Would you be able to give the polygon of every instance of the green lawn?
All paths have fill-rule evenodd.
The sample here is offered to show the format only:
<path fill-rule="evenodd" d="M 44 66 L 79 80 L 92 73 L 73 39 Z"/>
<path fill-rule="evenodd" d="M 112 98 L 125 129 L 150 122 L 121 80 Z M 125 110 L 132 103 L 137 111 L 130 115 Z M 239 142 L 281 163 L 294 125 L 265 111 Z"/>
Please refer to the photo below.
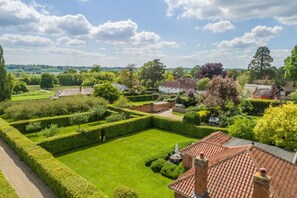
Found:
<path fill-rule="evenodd" d="M 108 141 L 106 143 L 83 148 L 74 151 L 57 157 L 61 161 L 67 165 L 80 175 L 82 176 L 94 184 L 107 195 L 112 196 L 115 188 L 119 185 L 124 185 L 135 189 L 140 197 L 148 197 L 152 198 L 156 197 L 169 198 L 173 197 L 173 192 L 165 186 L 173 180 L 164 177 L 158 173 L 153 173 L 150 168 L 146 167 L 144 163 L 145 158 L 157 153 L 162 150 L 175 146 L 176 143 L 187 141 L 196 141 L 194 139 L 157 129 L 149 129 L 131 135 L 123 136 L 119 138 Z"/>
<path fill-rule="evenodd" d="M 45 99 L 55 95 L 54 94 L 58 91 L 56 90 L 61 90 L 66 89 L 75 88 L 79 89 L 79 86 L 55 86 L 54 88 L 47 90 L 42 90 L 39 85 L 27 85 L 29 92 L 24 92 L 26 93 L 12 95 L 12 99 L 13 101 L 28 100 Z"/>
<path fill-rule="evenodd" d="M 78 129 L 78 125 L 72 125 L 74 126 L 63 127 L 59 128 L 58 133 L 56 135 L 64 134 L 72 132 L 74 132 Z M 26 136 L 30 139 L 35 142 L 38 141 L 42 140 L 48 137 L 43 136 L 40 132 L 33 132 L 35 133 L 26 134 Z M 86 129 L 89 127 L 92 127 L 98 125 L 105 124 L 106 122 L 106 120 L 102 120 L 100 121 L 98 123 L 98 121 L 86 123 L 81 125 L 81 130 Z"/>
<path fill-rule="evenodd" d="M 146 104 L 152 103 L 155 101 L 143 101 L 139 102 L 129 102 L 128 104 L 131 106 L 140 106 Z"/>
<path fill-rule="evenodd" d="M 16 198 L 18 197 L 15 190 L 14 189 L 6 179 L 1 170 L 0 171 L 0 198 Z"/>

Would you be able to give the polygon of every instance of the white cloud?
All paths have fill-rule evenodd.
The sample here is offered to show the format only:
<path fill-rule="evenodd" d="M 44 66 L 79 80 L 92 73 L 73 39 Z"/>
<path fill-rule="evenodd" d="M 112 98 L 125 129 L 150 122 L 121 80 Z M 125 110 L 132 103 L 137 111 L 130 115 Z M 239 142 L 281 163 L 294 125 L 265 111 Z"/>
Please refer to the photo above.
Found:
<path fill-rule="evenodd" d="M 136 34 L 137 26 L 137 24 L 129 19 L 125 21 L 121 21 L 113 22 L 109 21 L 97 27 L 93 27 L 91 34 L 96 38 L 104 40 L 110 40 L 115 41 L 119 40 L 124 41 L 128 40 L 133 36 Z"/>
<path fill-rule="evenodd" d="M 58 39 L 57 40 L 57 44 L 62 45 L 64 45 L 70 47 L 80 47 L 85 46 L 86 42 L 82 40 L 76 39 L 72 39 L 66 36 L 65 36 L 63 37 L 62 37 Z"/>
<path fill-rule="evenodd" d="M 136 33 L 131 39 L 136 43 L 134 44 L 150 43 L 156 43 L 160 40 L 160 36 L 157 34 L 153 32 L 147 32 L 143 31 L 139 33 Z"/>
<path fill-rule="evenodd" d="M 232 48 L 241 48 L 253 46 L 260 46 L 267 45 L 268 41 L 278 36 L 283 32 L 283 28 L 279 26 L 270 27 L 264 26 L 256 26 L 250 31 L 252 32 L 245 33 L 243 36 L 234 38 L 231 40 L 223 40 L 216 45 L 220 48 L 225 48 L 223 47 Z"/>
<path fill-rule="evenodd" d="M 21 25 L 27 24 L 40 21 L 38 20 L 40 14 L 37 12 L 33 6 L 28 6 L 20 1 L 8 0 L 0 0 L 0 26 L 4 26 Z"/>
<path fill-rule="evenodd" d="M 53 43 L 50 39 L 43 37 L 27 35 L 11 34 L 5 34 L 0 37 L 0 41 L 10 44 L 18 45 L 23 46 L 32 46 L 39 47 L 52 45 Z"/>
<path fill-rule="evenodd" d="M 213 23 L 209 23 L 202 28 L 202 29 L 207 30 L 209 30 L 215 33 L 219 33 L 224 32 L 228 30 L 234 29 L 236 27 L 229 21 L 218 21 L 220 22 Z"/>
<path fill-rule="evenodd" d="M 257 1 L 235 0 L 164 0 L 168 7 L 167 11 L 167 15 L 171 16 L 175 14 L 175 12 L 178 13 L 179 17 L 187 17 L 201 19 L 221 20 L 224 19 L 235 20 L 242 19 L 261 18 L 272 17 L 282 23 L 287 24 L 297 24 L 296 20 L 297 1 L 289 0 L 285 0 L 281 1 L 277 0 L 263 1 Z"/>

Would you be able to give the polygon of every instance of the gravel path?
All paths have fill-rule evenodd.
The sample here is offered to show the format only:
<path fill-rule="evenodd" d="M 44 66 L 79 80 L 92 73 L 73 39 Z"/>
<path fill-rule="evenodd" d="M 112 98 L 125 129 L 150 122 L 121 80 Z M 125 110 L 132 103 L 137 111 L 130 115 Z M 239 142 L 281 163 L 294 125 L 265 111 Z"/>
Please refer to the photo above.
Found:
<path fill-rule="evenodd" d="M 20 198 L 55 198 L 57 197 L 53 192 L 33 171 L 24 161 L 22 161 L 18 155 L 0 138 L 0 168 L 7 179 L 14 188 Z"/>
<path fill-rule="evenodd" d="M 154 113 L 160 116 L 173 119 L 178 120 L 182 120 L 183 118 L 182 116 L 176 115 L 172 113 L 172 109 L 168 109 L 170 110 L 163 111 L 156 113 Z"/>

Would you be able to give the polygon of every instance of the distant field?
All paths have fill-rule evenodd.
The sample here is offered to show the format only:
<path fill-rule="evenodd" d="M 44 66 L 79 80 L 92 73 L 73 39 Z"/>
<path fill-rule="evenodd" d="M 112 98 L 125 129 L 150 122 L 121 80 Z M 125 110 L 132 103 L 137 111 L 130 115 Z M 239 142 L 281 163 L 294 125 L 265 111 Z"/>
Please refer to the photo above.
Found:
<path fill-rule="evenodd" d="M 28 85 L 29 92 L 18 94 L 12 96 L 12 101 L 29 100 L 44 99 L 48 98 L 52 96 L 59 90 L 74 88 L 80 89 L 79 88 L 79 86 L 56 86 L 52 89 L 46 90 L 42 90 L 39 85 Z"/>
<path fill-rule="evenodd" d="M 147 130 L 110 140 L 103 144 L 102 144 L 81 148 L 57 157 L 61 161 L 83 177 L 97 186 L 101 190 L 108 195 L 112 197 L 115 188 L 119 185 L 124 185 L 135 189 L 140 197 L 148 197 L 152 198 L 156 197 L 169 198 L 173 197 L 173 191 L 172 191 L 166 187 L 172 180 L 166 178 L 158 173 L 155 173 L 149 168 L 144 165 L 144 161 L 147 157 L 157 153 L 161 150 L 167 149 L 174 146 L 177 143 L 188 141 L 197 141 L 197 140 L 176 134 L 157 129 L 149 129 Z"/>

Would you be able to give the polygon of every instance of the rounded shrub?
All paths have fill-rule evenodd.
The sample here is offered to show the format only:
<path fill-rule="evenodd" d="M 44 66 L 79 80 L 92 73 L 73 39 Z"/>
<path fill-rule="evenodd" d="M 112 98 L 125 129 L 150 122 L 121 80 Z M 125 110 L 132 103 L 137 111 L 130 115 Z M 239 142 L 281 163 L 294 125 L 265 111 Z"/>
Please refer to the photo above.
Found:
<path fill-rule="evenodd" d="M 124 186 L 120 186 L 116 188 L 114 193 L 113 198 L 138 198 L 138 196 L 136 192 L 134 192 L 136 191 L 128 187 Z"/>
<path fill-rule="evenodd" d="M 164 164 L 160 172 L 163 176 L 173 179 L 177 178 L 174 175 L 174 171 L 176 168 L 178 166 L 170 162 L 168 162 Z"/>
<path fill-rule="evenodd" d="M 155 172 L 160 172 L 163 166 L 166 162 L 167 161 L 162 158 L 160 158 L 156 160 L 157 161 L 152 162 L 151 167 L 152 171 Z"/>
<path fill-rule="evenodd" d="M 183 118 L 183 122 L 189 123 L 192 124 L 199 125 L 200 123 L 200 118 L 199 114 L 198 114 L 194 112 L 190 111 L 191 112 L 186 112 Z"/>
<path fill-rule="evenodd" d="M 205 90 L 206 89 L 208 84 L 210 80 L 209 78 L 202 78 L 198 81 L 197 86 L 198 90 Z"/>

